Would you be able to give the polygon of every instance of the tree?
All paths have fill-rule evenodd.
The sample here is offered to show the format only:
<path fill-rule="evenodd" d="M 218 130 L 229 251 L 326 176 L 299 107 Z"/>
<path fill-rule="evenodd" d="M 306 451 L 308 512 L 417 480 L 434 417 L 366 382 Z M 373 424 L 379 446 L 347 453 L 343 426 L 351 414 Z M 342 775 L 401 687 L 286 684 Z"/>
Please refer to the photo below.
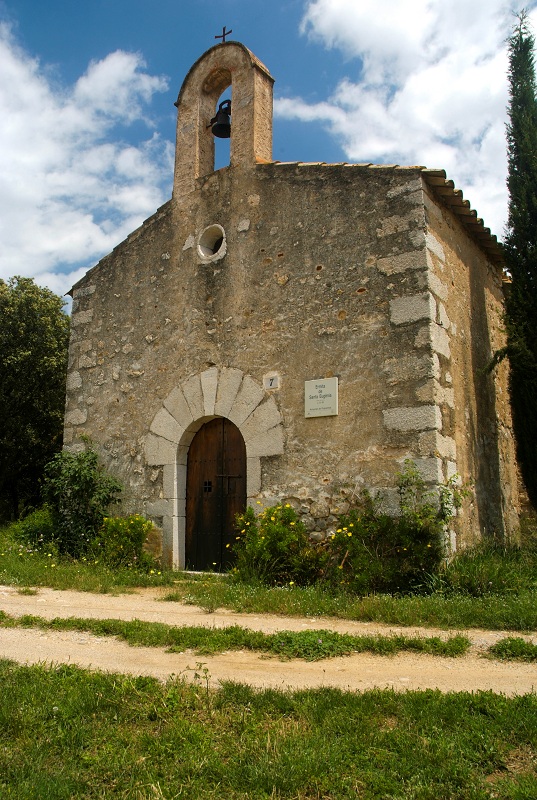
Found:
<path fill-rule="evenodd" d="M 520 467 L 530 501 L 537 509 L 537 217 L 537 108 L 534 48 L 535 41 L 529 27 L 526 13 L 522 12 L 509 40 L 509 122 L 507 126 L 509 211 L 504 249 L 507 269 L 512 279 L 506 303 L 507 345 L 505 352 L 510 362 L 510 389 L 514 428 Z"/>
<path fill-rule="evenodd" d="M 0 279 L 0 406 L 2 417 L 0 428 L 0 514 L 5 517 L 17 518 L 25 506 L 35 504 L 39 499 L 39 484 L 45 465 L 61 447 L 65 398 L 65 387 L 69 330 L 69 318 L 63 311 L 64 301 L 48 289 L 38 287 L 30 278 L 14 277 L 6 282 Z"/>

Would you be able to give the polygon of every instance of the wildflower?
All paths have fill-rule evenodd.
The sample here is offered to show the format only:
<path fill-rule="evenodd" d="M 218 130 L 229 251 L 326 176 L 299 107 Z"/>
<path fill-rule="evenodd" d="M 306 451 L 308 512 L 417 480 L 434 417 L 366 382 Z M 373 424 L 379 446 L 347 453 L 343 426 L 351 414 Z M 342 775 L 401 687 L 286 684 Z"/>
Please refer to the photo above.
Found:
<path fill-rule="evenodd" d="M 275 517 L 273 516 L 270 517 L 271 521 L 275 521 Z"/>
<path fill-rule="evenodd" d="M 228 542 L 226 545 L 226 548 L 229 548 L 230 546 L 230 545 Z"/>
<path fill-rule="evenodd" d="M 294 581 L 290 581 L 289 584 L 291 586 L 295 585 L 294 584 Z"/>
<path fill-rule="evenodd" d="M 285 508 L 291 508 L 291 506 L 288 502 L 285 506 Z"/>

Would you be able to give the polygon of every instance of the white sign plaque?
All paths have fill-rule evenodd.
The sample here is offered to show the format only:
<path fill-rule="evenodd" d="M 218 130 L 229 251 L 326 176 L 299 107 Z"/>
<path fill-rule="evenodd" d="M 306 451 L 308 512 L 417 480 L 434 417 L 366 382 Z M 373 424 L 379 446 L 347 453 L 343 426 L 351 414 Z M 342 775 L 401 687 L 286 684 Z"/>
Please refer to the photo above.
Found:
<path fill-rule="evenodd" d="M 313 417 L 338 415 L 338 377 L 333 377 L 324 379 L 305 381 L 305 417 Z"/>

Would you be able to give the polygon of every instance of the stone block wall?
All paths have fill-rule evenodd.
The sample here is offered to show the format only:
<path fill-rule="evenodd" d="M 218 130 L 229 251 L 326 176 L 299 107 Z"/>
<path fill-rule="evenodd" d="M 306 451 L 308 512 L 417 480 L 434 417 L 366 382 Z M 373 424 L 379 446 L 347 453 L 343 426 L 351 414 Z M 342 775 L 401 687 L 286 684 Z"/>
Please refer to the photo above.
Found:
<path fill-rule="evenodd" d="M 66 445 L 76 448 L 80 432 L 91 436 L 110 469 L 126 484 L 125 509 L 148 514 L 163 530 L 166 557 L 181 564 L 184 529 L 184 489 L 188 444 L 205 420 L 225 415 L 238 425 L 247 446 L 249 502 L 265 504 L 288 499 L 303 515 L 310 530 L 323 535 L 361 487 L 383 492 L 388 508 L 396 509 L 395 480 L 406 458 L 413 458 L 432 487 L 458 471 L 464 479 L 475 478 L 480 489 L 456 524 L 461 541 L 500 521 L 496 510 L 514 462 L 504 374 L 482 377 L 483 358 L 500 342 L 501 293 L 499 272 L 426 186 L 420 168 L 273 163 L 230 167 L 196 179 L 193 192 L 175 197 L 86 275 L 73 290 L 73 321 L 65 428 Z M 304 381 L 333 376 L 339 379 L 339 415 L 319 418 L 304 417 Z M 212 226 L 221 226 L 224 242 L 215 254 L 199 249 L 200 237 Z M 490 459 L 497 461 L 497 482 L 489 484 L 483 470 Z M 277 378 L 271 390 L 268 378 Z"/>

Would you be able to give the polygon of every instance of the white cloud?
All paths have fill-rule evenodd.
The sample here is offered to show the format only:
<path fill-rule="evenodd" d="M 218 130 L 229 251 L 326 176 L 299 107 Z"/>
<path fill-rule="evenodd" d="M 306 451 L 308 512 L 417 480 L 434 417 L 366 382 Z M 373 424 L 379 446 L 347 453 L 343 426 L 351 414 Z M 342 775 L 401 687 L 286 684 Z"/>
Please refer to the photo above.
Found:
<path fill-rule="evenodd" d="M 83 273 L 82 262 L 87 267 L 114 246 L 157 208 L 165 198 L 165 187 L 172 172 L 171 144 L 162 141 L 154 131 L 148 108 L 153 94 L 168 88 L 164 78 L 147 74 L 140 55 L 118 51 L 97 62 L 93 62 L 73 86 L 63 88 L 52 84 L 38 61 L 29 57 L 16 43 L 7 24 L 0 24 L 0 246 L 1 250 L 0 277 L 5 278 L 17 274 L 34 276 L 37 282 L 63 294 Z M 121 141 L 115 127 L 140 121 L 146 125 L 147 137 L 133 144 Z M 71 264 L 74 271 L 65 274 Z"/>
<path fill-rule="evenodd" d="M 343 52 L 348 73 L 336 86 L 331 97 L 319 104 L 307 104 L 299 98 L 277 100 L 275 108 L 278 116 L 306 121 L 321 121 L 340 142 L 347 158 L 359 162 L 414 164 L 444 168 L 490 227 L 500 236 L 503 232 L 507 206 L 505 138 L 506 107 L 508 102 L 506 40 L 514 22 L 514 15 L 528 3 L 515 0 L 404 0 L 309 0 L 300 29 L 312 40 Z M 536 2 L 531 2 L 533 21 L 537 23 Z"/>

